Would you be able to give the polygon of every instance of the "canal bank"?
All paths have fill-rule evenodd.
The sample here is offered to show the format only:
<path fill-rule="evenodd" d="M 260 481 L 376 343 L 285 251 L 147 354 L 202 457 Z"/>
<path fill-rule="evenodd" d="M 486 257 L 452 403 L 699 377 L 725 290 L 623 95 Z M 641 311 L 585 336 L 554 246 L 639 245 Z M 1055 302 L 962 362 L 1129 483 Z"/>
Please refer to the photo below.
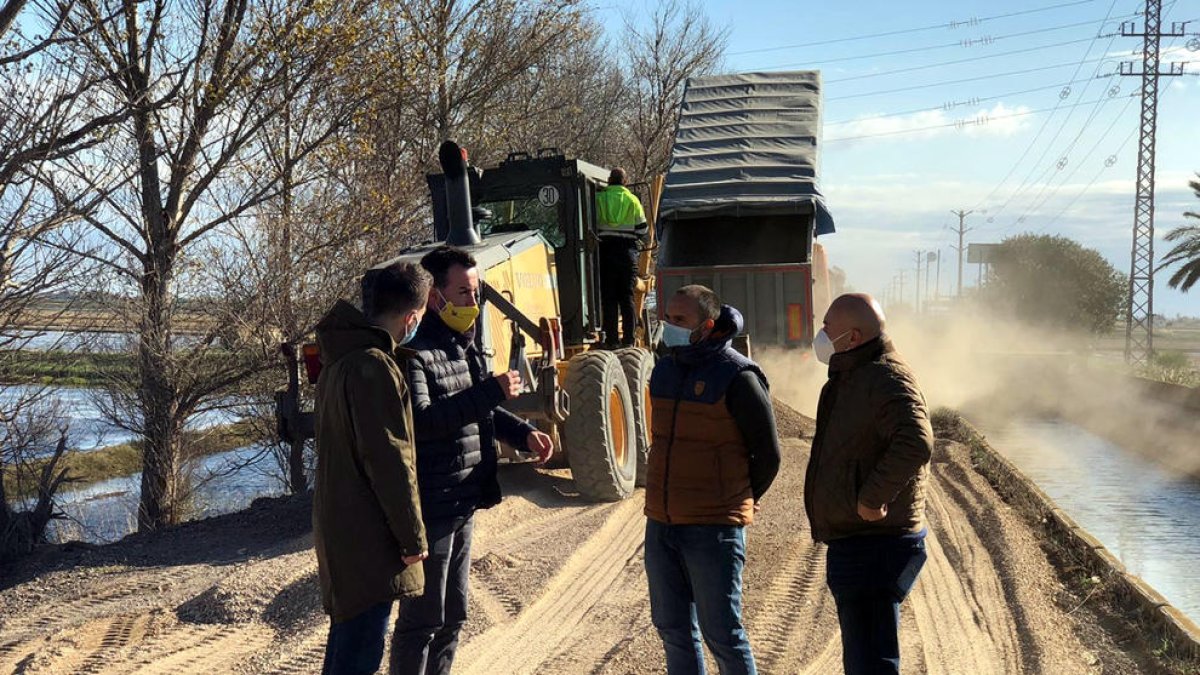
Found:
<path fill-rule="evenodd" d="M 1173 477 L 1110 444 L 1060 420 L 1010 418 L 1008 425 L 993 423 L 996 434 L 986 436 L 955 413 L 941 411 L 936 418 L 939 435 L 970 446 L 975 467 L 1028 522 L 1044 534 L 1046 544 L 1063 560 L 1060 569 L 1065 582 L 1089 587 L 1084 602 L 1102 603 L 1117 615 L 1131 618 L 1149 633 L 1147 641 L 1165 652 L 1192 663 L 1200 658 L 1200 628 L 1194 618 L 1200 607 L 1193 546 L 1200 546 L 1194 516 L 1200 503 L 1200 490 L 1190 481 Z M 1192 616 L 1176 605 L 1147 580 L 1147 576 L 1162 585 Z M 1067 464 L 1075 467 L 1074 471 L 1063 471 Z"/>

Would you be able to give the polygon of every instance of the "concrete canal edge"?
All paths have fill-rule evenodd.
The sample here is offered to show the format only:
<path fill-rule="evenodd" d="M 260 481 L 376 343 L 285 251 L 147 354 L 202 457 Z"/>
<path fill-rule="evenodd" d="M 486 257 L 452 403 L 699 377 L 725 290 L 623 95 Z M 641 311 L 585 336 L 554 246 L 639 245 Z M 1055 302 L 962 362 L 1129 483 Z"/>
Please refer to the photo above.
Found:
<path fill-rule="evenodd" d="M 1137 576 L 1130 573 L 1116 556 L 1057 506 L 1055 502 L 1013 464 L 988 444 L 984 436 L 957 414 L 960 429 L 968 437 L 956 439 L 971 447 L 976 471 L 986 478 L 1003 498 L 1036 528 L 1040 529 L 1081 564 L 1090 575 L 1098 577 L 1114 591 L 1112 600 L 1118 609 L 1135 616 L 1137 623 L 1152 632 L 1151 644 L 1169 644 L 1169 651 L 1182 658 L 1191 660 L 1200 659 L 1200 627 L 1159 593 Z"/>

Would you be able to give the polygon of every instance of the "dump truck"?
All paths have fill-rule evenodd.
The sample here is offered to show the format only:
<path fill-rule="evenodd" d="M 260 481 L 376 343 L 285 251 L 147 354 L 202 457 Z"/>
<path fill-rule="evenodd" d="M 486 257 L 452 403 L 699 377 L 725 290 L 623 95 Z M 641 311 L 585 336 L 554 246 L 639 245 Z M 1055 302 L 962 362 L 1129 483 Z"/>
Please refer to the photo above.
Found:
<path fill-rule="evenodd" d="M 656 269 L 658 294 L 665 296 L 690 283 L 711 287 L 726 303 L 740 308 L 746 320 L 745 332 L 738 347 L 748 352 L 750 344 L 808 348 L 814 336 L 814 313 L 821 313 L 831 300 L 825 258 L 815 237 L 834 233 L 834 224 L 817 184 L 818 152 L 821 118 L 821 82 L 818 70 L 700 76 L 687 80 L 656 226 L 661 242 Z"/>
<path fill-rule="evenodd" d="M 368 274 L 399 261 L 416 262 L 442 242 L 467 249 L 477 261 L 481 286 L 481 312 L 475 338 L 492 372 L 515 370 L 522 374 L 526 391 L 504 405 L 554 437 L 581 494 L 596 501 L 625 499 L 644 479 L 649 442 L 649 380 L 658 339 L 655 319 L 645 310 L 645 300 L 653 285 L 653 235 L 639 262 L 637 338 L 634 347 L 605 351 L 601 315 L 595 193 L 607 186 L 609 170 L 548 148 L 535 153 L 512 153 L 497 166 L 481 169 L 470 166 L 466 151 L 450 140 L 438 149 L 442 173 L 427 175 L 433 216 L 429 243 L 400 251 L 364 273 Z M 315 383 L 321 364 L 315 343 L 297 349 L 284 345 L 289 383 L 275 395 L 279 437 L 295 447 L 313 437 L 313 412 L 305 408 L 306 384 Z M 517 462 L 531 459 L 511 448 L 504 448 L 502 460 Z M 643 195 L 653 216 L 659 183 Z"/>

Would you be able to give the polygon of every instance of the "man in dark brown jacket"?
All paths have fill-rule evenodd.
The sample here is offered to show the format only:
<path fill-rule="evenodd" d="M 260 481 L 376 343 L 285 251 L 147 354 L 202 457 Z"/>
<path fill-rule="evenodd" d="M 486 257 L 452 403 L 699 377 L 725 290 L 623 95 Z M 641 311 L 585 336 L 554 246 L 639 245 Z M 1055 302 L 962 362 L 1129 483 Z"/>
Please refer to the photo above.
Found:
<path fill-rule="evenodd" d="M 899 673 L 899 609 L 925 562 L 925 495 L 933 438 L 924 398 L 909 367 L 900 358 L 884 331 L 884 315 L 877 302 L 868 295 L 852 294 L 836 298 L 825 316 L 824 327 L 813 342 L 818 358 L 829 365 L 829 379 L 821 393 L 814 441 L 805 480 L 805 505 L 814 539 L 827 543 L 827 582 L 836 601 L 842 634 L 844 670 L 847 675 Z"/>
<path fill-rule="evenodd" d="M 323 367 L 316 392 L 316 435 L 317 465 L 313 517 L 323 607 L 332 619 L 323 668 L 323 674 L 375 673 L 381 663 L 388 620 L 394 599 L 421 597 L 425 586 L 421 562 L 428 554 L 418 492 L 409 396 L 402 369 L 403 351 L 396 346 L 410 340 L 422 317 L 431 279 L 417 264 L 399 263 L 367 274 L 362 281 L 362 311 L 341 300 L 316 327 Z"/>

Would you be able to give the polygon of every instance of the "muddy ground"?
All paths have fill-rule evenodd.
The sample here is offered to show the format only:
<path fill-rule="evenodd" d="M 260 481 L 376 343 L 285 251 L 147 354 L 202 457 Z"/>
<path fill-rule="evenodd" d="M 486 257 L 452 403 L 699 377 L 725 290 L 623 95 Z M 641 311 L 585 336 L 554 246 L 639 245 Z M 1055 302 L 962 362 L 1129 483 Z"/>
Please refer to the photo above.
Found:
<path fill-rule="evenodd" d="M 327 625 L 319 606 L 307 498 L 262 500 L 250 510 L 100 547 L 73 545 L 50 548 L 0 573 L 0 673 L 318 673 Z M 515 466 L 502 468 L 507 498 L 500 507 L 478 514 L 470 621 L 465 631 L 455 673 L 627 674 L 665 672 L 661 645 L 651 625 L 642 560 L 642 492 L 619 504 L 591 504 L 578 497 L 568 473 Z M 1055 571 L 1031 530 L 971 468 L 965 447 L 939 442 L 930 505 L 929 561 L 903 611 L 903 670 L 907 673 L 985 674 L 1032 673 L 1164 673 L 1130 625 L 1098 612 Z M 789 409 L 780 408 L 781 436 L 786 437 L 783 470 L 750 533 L 745 585 L 747 623 L 761 673 L 839 673 L 841 657 L 834 606 L 823 584 L 824 549 L 810 541 L 801 492 L 811 422 Z"/>

